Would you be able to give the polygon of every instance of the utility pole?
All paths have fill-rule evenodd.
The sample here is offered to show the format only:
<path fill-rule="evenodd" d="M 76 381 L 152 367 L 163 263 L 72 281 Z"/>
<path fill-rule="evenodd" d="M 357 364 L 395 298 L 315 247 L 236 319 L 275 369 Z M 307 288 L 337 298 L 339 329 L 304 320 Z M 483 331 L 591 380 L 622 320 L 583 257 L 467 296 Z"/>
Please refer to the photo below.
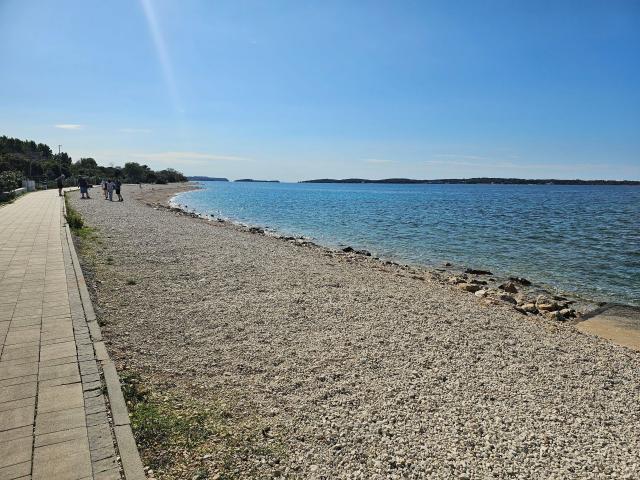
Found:
<path fill-rule="evenodd" d="M 58 145 L 59 165 L 59 174 L 62 175 L 61 157 L 60 155 L 61 151 L 61 145 Z"/>

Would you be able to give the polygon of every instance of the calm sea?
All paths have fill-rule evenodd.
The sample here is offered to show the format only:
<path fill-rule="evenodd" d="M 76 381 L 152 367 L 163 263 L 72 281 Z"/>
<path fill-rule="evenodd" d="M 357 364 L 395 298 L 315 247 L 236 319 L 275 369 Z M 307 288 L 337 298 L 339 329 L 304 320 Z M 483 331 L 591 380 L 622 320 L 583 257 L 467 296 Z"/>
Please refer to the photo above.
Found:
<path fill-rule="evenodd" d="M 600 301 L 615 301 L 640 306 L 640 187 L 604 186 L 502 185 L 383 185 L 361 184 L 291 184 L 202 182 L 203 189 L 178 195 L 176 202 L 199 212 L 272 229 L 285 234 L 306 236 L 321 244 L 334 247 L 346 245 L 369 250 L 376 256 L 411 263 L 435 265 L 448 261 L 454 264 L 490 269 L 495 273 L 522 276 L 548 287 Z"/>

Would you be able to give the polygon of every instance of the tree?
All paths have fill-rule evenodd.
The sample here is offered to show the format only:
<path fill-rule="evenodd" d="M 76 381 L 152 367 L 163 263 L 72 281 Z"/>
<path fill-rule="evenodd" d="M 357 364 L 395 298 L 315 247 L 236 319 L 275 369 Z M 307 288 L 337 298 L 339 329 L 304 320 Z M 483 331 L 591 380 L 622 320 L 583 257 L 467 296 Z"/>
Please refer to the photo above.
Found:
<path fill-rule="evenodd" d="M 118 178 L 125 182 L 144 182 L 153 183 L 159 180 L 168 182 L 187 181 L 183 175 L 173 169 L 167 169 L 160 172 L 155 172 L 146 165 L 141 165 L 135 162 L 127 162 L 123 168 L 112 164 L 107 167 L 100 166 L 95 159 L 89 157 L 81 158 L 74 163 L 69 155 L 65 152 L 54 154 L 48 145 L 30 140 L 22 140 L 5 136 L 0 136 L 0 172 L 17 172 L 28 178 L 39 179 L 45 177 L 49 180 L 53 180 L 63 172 L 73 184 L 73 178 L 81 175 L 87 177 L 90 181 L 99 182 L 101 178 Z"/>
<path fill-rule="evenodd" d="M 187 180 L 182 173 L 179 172 L 171 168 L 170 168 L 157 172 L 157 176 L 156 183 L 167 183 L 182 182 Z"/>
<path fill-rule="evenodd" d="M 81 168 L 87 170 L 94 170 L 98 168 L 97 161 L 96 163 L 95 159 L 88 157 L 90 158 L 81 158 L 74 164 L 77 168 Z"/>
<path fill-rule="evenodd" d="M 36 152 L 37 151 L 42 154 L 43 159 L 44 158 L 49 158 L 52 156 L 52 152 L 51 148 L 47 145 L 45 144 L 39 143 L 36 148 Z"/>
<path fill-rule="evenodd" d="M 72 161 L 72 158 L 65 152 L 60 152 L 62 153 L 53 155 L 53 159 L 57 162 L 61 163 L 63 165 L 71 165 Z"/>
<path fill-rule="evenodd" d="M 143 181 L 145 172 L 142 166 L 135 162 L 128 162 L 124 164 L 123 172 L 126 178 L 131 182 L 135 183 Z"/>

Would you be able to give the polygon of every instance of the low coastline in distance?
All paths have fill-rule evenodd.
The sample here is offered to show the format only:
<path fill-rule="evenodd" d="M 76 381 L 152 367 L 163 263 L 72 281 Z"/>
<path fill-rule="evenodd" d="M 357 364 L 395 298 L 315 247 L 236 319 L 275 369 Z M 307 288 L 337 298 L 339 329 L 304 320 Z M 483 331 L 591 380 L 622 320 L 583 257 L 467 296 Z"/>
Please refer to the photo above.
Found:
<path fill-rule="evenodd" d="M 212 181 L 225 182 L 229 182 L 229 179 L 224 177 L 219 177 L 197 176 L 187 176 L 188 181 Z M 260 183 L 280 183 L 280 180 L 259 180 L 247 178 L 239 179 L 233 181 L 235 182 L 246 182 L 253 183 L 251 182 Z"/>
<path fill-rule="evenodd" d="M 318 179 L 301 181 L 300 183 L 363 183 L 386 184 L 515 184 L 538 185 L 631 185 L 636 186 L 640 185 L 640 180 L 585 180 L 575 179 L 571 180 L 563 179 L 530 179 L 508 178 L 478 177 L 479 178 L 457 179 L 435 179 L 431 180 L 423 179 L 393 178 L 376 180 L 355 178 L 339 179 Z"/>
<path fill-rule="evenodd" d="M 213 181 L 226 182 L 230 181 L 226 178 L 220 177 L 198 176 L 187 176 L 188 181 Z"/>
<path fill-rule="evenodd" d="M 297 183 L 340 183 L 355 184 L 359 183 L 370 184 L 504 184 L 515 185 L 519 184 L 526 185 L 609 185 L 640 186 L 640 180 L 599 180 L 563 179 L 531 179 L 509 178 L 487 177 L 476 177 L 472 178 L 450 179 L 415 179 L 403 178 L 373 179 L 350 178 L 342 179 L 331 179 L 327 178 L 321 179 L 304 180 Z M 229 182 L 229 178 L 221 177 L 197 176 L 187 176 L 188 181 L 210 181 Z M 234 182 L 280 183 L 280 180 L 258 180 L 247 178 L 234 180 Z"/>

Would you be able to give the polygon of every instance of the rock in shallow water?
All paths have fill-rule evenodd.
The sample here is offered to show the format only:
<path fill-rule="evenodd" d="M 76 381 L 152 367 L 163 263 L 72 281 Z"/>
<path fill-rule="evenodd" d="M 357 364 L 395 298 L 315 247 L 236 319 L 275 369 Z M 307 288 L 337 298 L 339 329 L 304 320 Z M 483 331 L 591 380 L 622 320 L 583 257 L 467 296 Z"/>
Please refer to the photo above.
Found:
<path fill-rule="evenodd" d="M 473 269 L 469 268 L 465 270 L 465 273 L 477 275 L 493 275 L 491 271 L 478 269 Z"/>
<path fill-rule="evenodd" d="M 517 288 L 513 282 L 507 282 L 503 284 L 502 284 L 497 288 L 499 288 L 504 291 L 510 293 L 517 293 L 518 289 Z"/>
<path fill-rule="evenodd" d="M 517 283 L 524 286 L 529 286 L 533 283 L 527 279 L 523 277 L 509 277 L 509 280 L 515 283 Z"/>

